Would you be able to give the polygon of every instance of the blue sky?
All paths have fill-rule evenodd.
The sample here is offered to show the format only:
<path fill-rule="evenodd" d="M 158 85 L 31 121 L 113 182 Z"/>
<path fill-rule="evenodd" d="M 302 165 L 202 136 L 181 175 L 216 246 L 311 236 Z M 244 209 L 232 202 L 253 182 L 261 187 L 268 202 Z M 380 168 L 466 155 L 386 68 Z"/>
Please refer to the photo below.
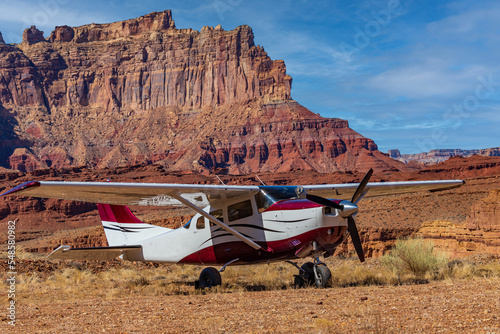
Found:
<path fill-rule="evenodd" d="M 262 45 L 272 59 L 284 59 L 288 73 L 293 77 L 292 98 L 322 116 L 347 119 L 353 129 L 374 140 L 383 152 L 396 147 L 403 153 L 415 153 L 443 148 L 475 149 L 500 146 L 500 1 L 431 1 L 421 0 L 349 1 L 295 0 L 270 1 L 226 0 L 192 1 L 144 0 L 99 1 L 91 0 L 77 2 L 66 0 L 0 1 L 0 29 L 6 42 L 20 42 L 22 31 L 30 25 L 35 25 L 48 36 L 56 25 L 76 26 L 91 23 L 106 23 L 140 16 L 150 12 L 172 9 L 177 28 L 199 28 L 221 24 L 227 31 L 245 23 L 253 28 L 256 44 Z"/>

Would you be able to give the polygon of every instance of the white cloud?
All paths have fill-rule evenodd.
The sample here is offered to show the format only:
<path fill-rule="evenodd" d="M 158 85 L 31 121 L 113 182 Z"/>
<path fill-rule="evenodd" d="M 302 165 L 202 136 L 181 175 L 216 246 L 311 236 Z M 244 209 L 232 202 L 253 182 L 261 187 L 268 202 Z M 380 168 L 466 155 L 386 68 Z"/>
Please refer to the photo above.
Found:
<path fill-rule="evenodd" d="M 487 74 L 490 70 L 479 65 L 474 65 L 469 68 L 456 71 L 448 69 L 446 64 L 435 64 L 423 63 L 423 64 L 403 66 L 389 70 L 374 76 L 367 81 L 367 88 L 382 91 L 392 97 L 402 96 L 413 99 L 418 99 L 434 97 L 441 98 L 446 98 L 455 97 L 463 99 L 467 93 L 474 94 L 474 88 L 477 84 L 476 76 Z"/>
<path fill-rule="evenodd" d="M 500 13 L 500 4 L 496 2 L 490 2 L 486 1 L 478 4 L 468 3 L 473 8 L 456 8 L 459 12 L 434 22 L 430 23 L 427 27 L 427 31 L 435 38 L 448 38 L 452 36 L 457 36 L 462 41 L 472 39 L 476 40 L 489 38 L 494 36 L 496 40 L 499 32 L 495 29 L 488 29 L 498 24 L 498 20 Z"/>

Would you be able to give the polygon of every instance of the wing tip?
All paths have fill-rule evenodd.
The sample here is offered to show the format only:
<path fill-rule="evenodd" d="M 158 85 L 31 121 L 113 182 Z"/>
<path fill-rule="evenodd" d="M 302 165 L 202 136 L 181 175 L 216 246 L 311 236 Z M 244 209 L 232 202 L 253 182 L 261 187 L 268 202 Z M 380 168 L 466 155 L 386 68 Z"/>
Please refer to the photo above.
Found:
<path fill-rule="evenodd" d="M 30 188 L 35 188 L 40 186 L 40 182 L 38 181 L 30 181 L 23 183 L 7 191 L 2 194 L 0 194 L 0 197 L 6 196 L 18 192 L 23 191 Z"/>

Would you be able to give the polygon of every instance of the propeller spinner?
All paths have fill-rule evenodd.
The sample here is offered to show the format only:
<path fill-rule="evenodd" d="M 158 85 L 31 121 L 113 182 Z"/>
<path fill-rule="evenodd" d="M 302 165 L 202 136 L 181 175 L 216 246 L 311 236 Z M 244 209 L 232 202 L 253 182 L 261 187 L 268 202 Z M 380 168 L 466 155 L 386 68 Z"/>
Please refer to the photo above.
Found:
<path fill-rule="evenodd" d="M 314 195 L 306 194 L 306 199 L 321 205 L 331 207 L 339 210 L 339 215 L 342 217 L 347 218 L 348 222 L 348 230 L 357 254 L 361 262 L 365 261 L 363 249 L 355 221 L 353 217 L 358 211 L 357 203 L 363 198 L 366 193 L 365 188 L 373 173 L 373 169 L 370 169 L 361 181 L 352 198 L 351 201 L 344 200 L 339 203 L 337 203 L 322 197 Z"/>

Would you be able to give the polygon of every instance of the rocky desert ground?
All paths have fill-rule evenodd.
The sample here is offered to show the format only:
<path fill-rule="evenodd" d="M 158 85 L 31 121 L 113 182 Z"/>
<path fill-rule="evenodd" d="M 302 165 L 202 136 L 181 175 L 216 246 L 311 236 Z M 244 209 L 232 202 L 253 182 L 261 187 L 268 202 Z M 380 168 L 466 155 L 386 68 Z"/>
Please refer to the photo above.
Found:
<path fill-rule="evenodd" d="M 26 303 L 20 300 L 18 324 L 12 329 L 2 319 L 2 332 L 33 333 L 248 333 L 483 333 L 500 333 L 500 309 L 499 292 L 500 280 L 496 278 L 437 282 L 421 285 L 348 287 L 344 288 L 260 291 L 229 293 L 210 292 L 204 295 L 170 296 L 142 295 L 138 292 L 118 297 L 106 298 L 89 295 L 78 298 L 61 299 L 56 295 Z"/>

